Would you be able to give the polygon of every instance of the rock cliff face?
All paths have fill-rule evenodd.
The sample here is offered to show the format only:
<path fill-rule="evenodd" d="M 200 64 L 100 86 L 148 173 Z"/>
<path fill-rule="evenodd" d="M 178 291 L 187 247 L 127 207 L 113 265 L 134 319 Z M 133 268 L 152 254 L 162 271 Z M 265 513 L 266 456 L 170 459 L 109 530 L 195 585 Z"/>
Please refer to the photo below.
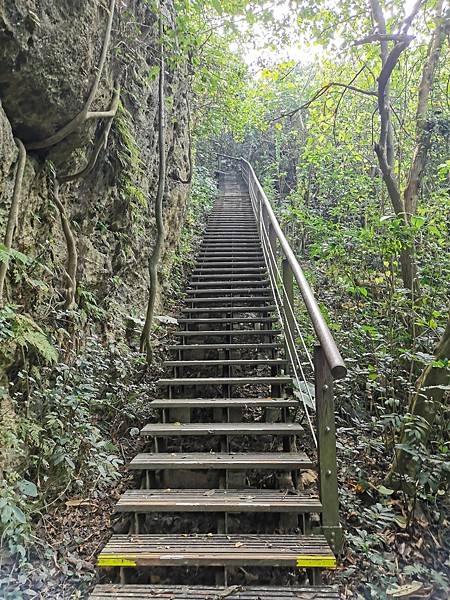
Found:
<path fill-rule="evenodd" d="M 95 167 L 87 176 L 61 186 L 60 199 L 68 215 L 76 240 L 78 255 L 78 304 L 101 307 L 104 329 L 114 330 L 123 326 L 127 314 L 142 315 L 145 309 L 147 278 L 147 260 L 153 245 L 155 228 L 151 210 L 156 192 L 158 163 L 157 150 L 157 74 L 158 44 L 156 20 L 146 2 L 126 0 L 116 3 L 106 62 L 91 111 L 108 111 L 115 88 L 120 87 L 120 105 L 106 145 L 101 151 Z M 0 0 L 0 242 L 3 237 L 14 185 L 14 174 L 18 154 L 14 136 L 27 146 L 52 135 L 79 113 L 90 93 L 100 60 L 110 6 L 108 0 Z M 44 310 L 46 318 L 59 309 L 66 280 L 67 250 L 58 210 L 49 191 L 50 171 L 60 176 L 80 171 L 89 159 L 105 124 L 105 119 L 90 119 L 62 142 L 45 149 L 28 151 L 13 247 L 45 266 L 39 278 L 45 285 L 33 283 L 34 276 L 16 278 L 14 263 L 9 270 L 5 293 L 7 301 L 19 304 L 39 322 L 39 312 Z M 183 222 L 189 186 L 178 181 L 187 179 L 190 168 L 188 146 L 188 84 L 185 67 L 171 64 L 167 79 L 167 115 L 168 189 L 165 201 L 166 237 L 161 273 L 166 271 Z M 173 22 L 173 6 L 166 2 L 166 21 Z"/>

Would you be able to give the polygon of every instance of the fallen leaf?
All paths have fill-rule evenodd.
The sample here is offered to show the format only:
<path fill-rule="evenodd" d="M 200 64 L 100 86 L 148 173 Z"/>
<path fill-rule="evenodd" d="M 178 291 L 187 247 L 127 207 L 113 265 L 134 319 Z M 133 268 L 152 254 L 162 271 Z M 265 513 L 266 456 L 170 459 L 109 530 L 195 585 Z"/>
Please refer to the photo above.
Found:
<path fill-rule="evenodd" d="M 394 598 L 405 598 L 410 596 L 423 589 L 423 582 L 414 581 L 413 582 L 397 587 L 386 590 L 386 593 L 390 596 Z"/>
<path fill-rule="evenodd" d="M 68 507 L 89 506 L 92 503 L 87 499 L 72 499 L 66 501 L 65 504 Z"/>

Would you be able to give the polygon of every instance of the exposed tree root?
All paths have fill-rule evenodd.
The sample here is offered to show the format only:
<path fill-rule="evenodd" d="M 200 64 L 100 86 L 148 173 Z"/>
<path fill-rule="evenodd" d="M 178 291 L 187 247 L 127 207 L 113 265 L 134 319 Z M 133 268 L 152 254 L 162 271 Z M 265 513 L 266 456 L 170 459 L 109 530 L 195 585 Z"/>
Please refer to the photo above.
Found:
<path fill-rule="evenodd" d="M 17 137 L 14 140 L 19 150 L 15 180 L 13 195 L 9 212 L 4 241 L 4 245 L 7 251 L 11 250 L 14 233 L 16 227 L 19 208 L 23 177 L 26 161 L 26 151 L 22 142 Z M 0 305 L 2 305 L 5 280 L 9 263 L 7 258 L 4 263 L 0 263 Z"/>
<path fill-rule="evenodd" d="M 166 184 L 166 165 L 165 142 L 165 97 L 164 93 L 165 75 L 165 68 L 162 15 L 160 11 L 159 20 L 160 52 L 159 91 L 159 123 L 158 132 L 159 162 L 158 185 L 155 203 L 156 233 L 156 239 L 154 248 L 148 262 L 149 280 L 149 293 L 146 317 L 141 336 L 140 343 L 140 348 L 141 352 L 145 351 L 148 365 L 152 362 L 153 354 L 151 342 L 151 332 L 158 282 L 158 274 L 157 269 L 164 240 L 163 202 Z"/>
<path fill-rule="evenodd" d="M 27 144 L 27 149 L 30 150 L 44 149 L 52 146 L 62 141 L 69 135 L 75 131 L 87 120 L 93 118 L 98 118 L 114 116 L 109 114 L 111 111 L 103 112 L 92 112 L 89 110 L 97 92 L 104 67 L 111 36 L 112 23 L 114 14 L 116 0 L 111 0 L 109 7 L 109 15 L 101 54 L 96 76 L 89 95 L 80 113 L 58 131 L 54 134 L 43 140 Z"/>
<path fill-rule="evenodd" d="M 86 176 L 92 171 L 96 164 L 100 153 L 102 149 L 106 149 L 109 136 L 114 116 L 116 115 L 119 104 L 120 96 L 120 87 L 114 93 L 111 103 L 110 109 L 108 112 L 102 113 L 108 120 L 104 127 L 100 136 L 95 144 L 92 154 L 84 168 L 73 174 L 59 177 L 59 181 L 62 183 L 70 182 L 82 177 Z"/>
<path fill-rule="evenodd" d="M 64 309 L 69 310 L 75 308 L 75 297 L 77 281 L 76 276 L 78 261 L 77 247 L 76 242 L 66 210 L 59 197 L 59 183 L 55 176 L 53 182 L 53 189 L 52 198 L 59 211 L 63 231 L 66 242 L 67 250 L 67 268 L 65 274 L 67 281 L 67 285 L 65 293 L 65 300 L 63 304 Z"/>

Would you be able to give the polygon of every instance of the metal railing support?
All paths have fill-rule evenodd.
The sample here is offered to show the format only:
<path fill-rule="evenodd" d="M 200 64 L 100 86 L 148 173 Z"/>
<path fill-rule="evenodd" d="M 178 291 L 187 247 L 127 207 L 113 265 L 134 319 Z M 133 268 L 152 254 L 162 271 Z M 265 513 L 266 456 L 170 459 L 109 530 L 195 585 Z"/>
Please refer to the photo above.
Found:
<path fill-rule="evenodd" d="M 304 370 L 295 344 L 299 338 L 314 371 L 316 414 L 316 433 L 310 419 L 307 405 L 304 403 L 305 412 L 318 450 L 319 476 L 319 490 L 322 507 L 322 524 L 321 529 L 334 551 L 338 553 L 342 547 L 343 533 L 339 520 L 339 509 L 337 475 L 335 419 L 334 412 L 333 381 L 346 376 L 346 367 L 318 304 L 299 263 L 281 228 L 270 203 L 251 165 L 243 158 L 225 156 L 239 165 L 242 176 L 247 185 L 255 216 L 257 220 L 272 287 L 279 290 L 279 303 L 275 293 L 275 301 L 279 307 L 279 315 L 285 331 L 286 350 L 293 373 L 299 385 L 299 373 L 308 390 Z M 318 344 L 315 348 L 312 362 L 295 317 L 294 298 L 294 280 L 295 280 L 317 337 Z M 282 261 L 281 271 L 276 263 L 280 257 Z M 281 292 L 278 285 L 277 276 L 281 281 Z M 300 396 L 304 398 L 304 393 L 300 388 Z M 310 401 L 314 401 L 310 394 Z"/>
<path fill-rule="evenodd" d="M 322 516 L 322 531 L 334 552 L 338 553 L 342 547 L 343 533 L 339 520 L 339 507 L 337 477 L 336 442 L 333 385 L 333 377 L 322 347 L 316 344 L 314 351 L 315 383 L 316 413 L 318 449 L 319 477 L 319 492 L 323 509 Z"/>
<path fill-rule="evenodd" d="M 293 334 L 285 336 L 285 343 L 288 348 L 286 350 L 288 356 L 293 356 L 296 351 L 294 338 L 295 336 L 295 322 L 293 313 L 291 309 L 294 305 L 294 282 L 293 273 L 288 260 L 283 258 L 282 265 L 283 295 L 284 313 L 284 317 L 286 321 L 286 330 Z"/>

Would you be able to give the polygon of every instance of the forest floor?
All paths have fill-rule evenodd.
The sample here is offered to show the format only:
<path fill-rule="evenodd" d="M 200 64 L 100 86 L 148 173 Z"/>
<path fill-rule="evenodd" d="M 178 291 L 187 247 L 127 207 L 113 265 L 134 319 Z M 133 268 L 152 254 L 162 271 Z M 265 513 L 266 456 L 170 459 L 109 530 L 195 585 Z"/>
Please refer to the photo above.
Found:
<path fill-rule="evenodd" d="M 339 475 L 342 523 L 345 531 L 345 542 L 337 571 L 326 575 L 326 581 L 338 583 L 343 597 L 359 599 L 407 598 L 443 600 L 447 598 L 450 542 L 448 499 L 442 498 L 441 504 L 415 505 L 413 514 L 407 499 L 383 486 L 383 482 L 391 457 L 385 455 L 383 443 L 369 415 L 360 415 L 346 410 L 338 395 L 337 420 Z M 139 352 L 129 352 L 125 367 L 126 377 L 120 372 L 109 381 L 113 392 L 120 383 L 121 402 L 134 404 L 124 421 L 111 422 L 108 432 L 124 463 L 119 468 L 120 477 L 105 486 L 86 486 L 83 493 L 72 496 L 63 492 L 42 510 L 33 533 L 33 549 L 24 565 L 3 563 L 0 572 L 0 600 L 44 599 L 49 600 L 72 600 L 86 598 L 98 578 L 94 559 L 112 533 L 126 533 L 128 524 L 121 515 L 114 514 L 113 508 L 120 494 L 129 487 L 133 479 L 126 469 L 126 464 L 141 448 L 142 443 L 137 435 L 139 426 L 149 418 L 148 401 L 156 396 L 156 381 L 162 374 L 161 366 L 176 326 L 169 319 L 159 325 L 155 339 L 155 362 L 151 369 L 144 372 Z M 180 303 L 177 299 L 168 313 L 176 316 Z M 344 381 L 340 397 L 348 395 Z"/>
<path fill-rule="evenodd" d="M 443 599 L 447 597 L 445 590 L 446 583 L 444 571 L 448 568 L 448 522 L 437 506 L 420 513 L 417 506 L 414 520 L 409 516 L 405 499 L 389 492 L 382 484 L 388 465 L 388 458 L 377 449 L 377 440 L 373 438 L 370 423 L 346 416 L 344 421 L 338 417 L 339 460 L 341 511 L 346 537 L 345 545 L 336 574 L 327 574 L 327 580 L 338 583 L 344 598 L 385 598 L 394 597 L 432 599 Z M 127 522 L 113 511 L 114 504 L 121 493 L 129 486 L 133 479 L 123 465 L 120 480 L 103 489 L 93 488 L 81 496 L 57 498 L 39 520 L 35 533 L 35 550 L 29 564 L 19 570 L 4 567 L 2 581 L 3 593 L 2 600 L 19 600 L 31 598 L 50 600 L 85 599 L 97 579 L 95 557 L 112 532 L 121 533 L 127 531 Z M 136 364 L 129 372 L 134 375 L 132 394 L 136 396 L 136 383 L 148 401 L 156 391 L 155 381 L 161 376 L 161 363 L 174 326 L 170 325 L 159 329 L 159 343 L 156 350 L 156 365 L 143 376 L 142 367 Z M 125 464 L 140 450 L 140 440 L 128 431 L 113 440 L 120 452 Z"/>

